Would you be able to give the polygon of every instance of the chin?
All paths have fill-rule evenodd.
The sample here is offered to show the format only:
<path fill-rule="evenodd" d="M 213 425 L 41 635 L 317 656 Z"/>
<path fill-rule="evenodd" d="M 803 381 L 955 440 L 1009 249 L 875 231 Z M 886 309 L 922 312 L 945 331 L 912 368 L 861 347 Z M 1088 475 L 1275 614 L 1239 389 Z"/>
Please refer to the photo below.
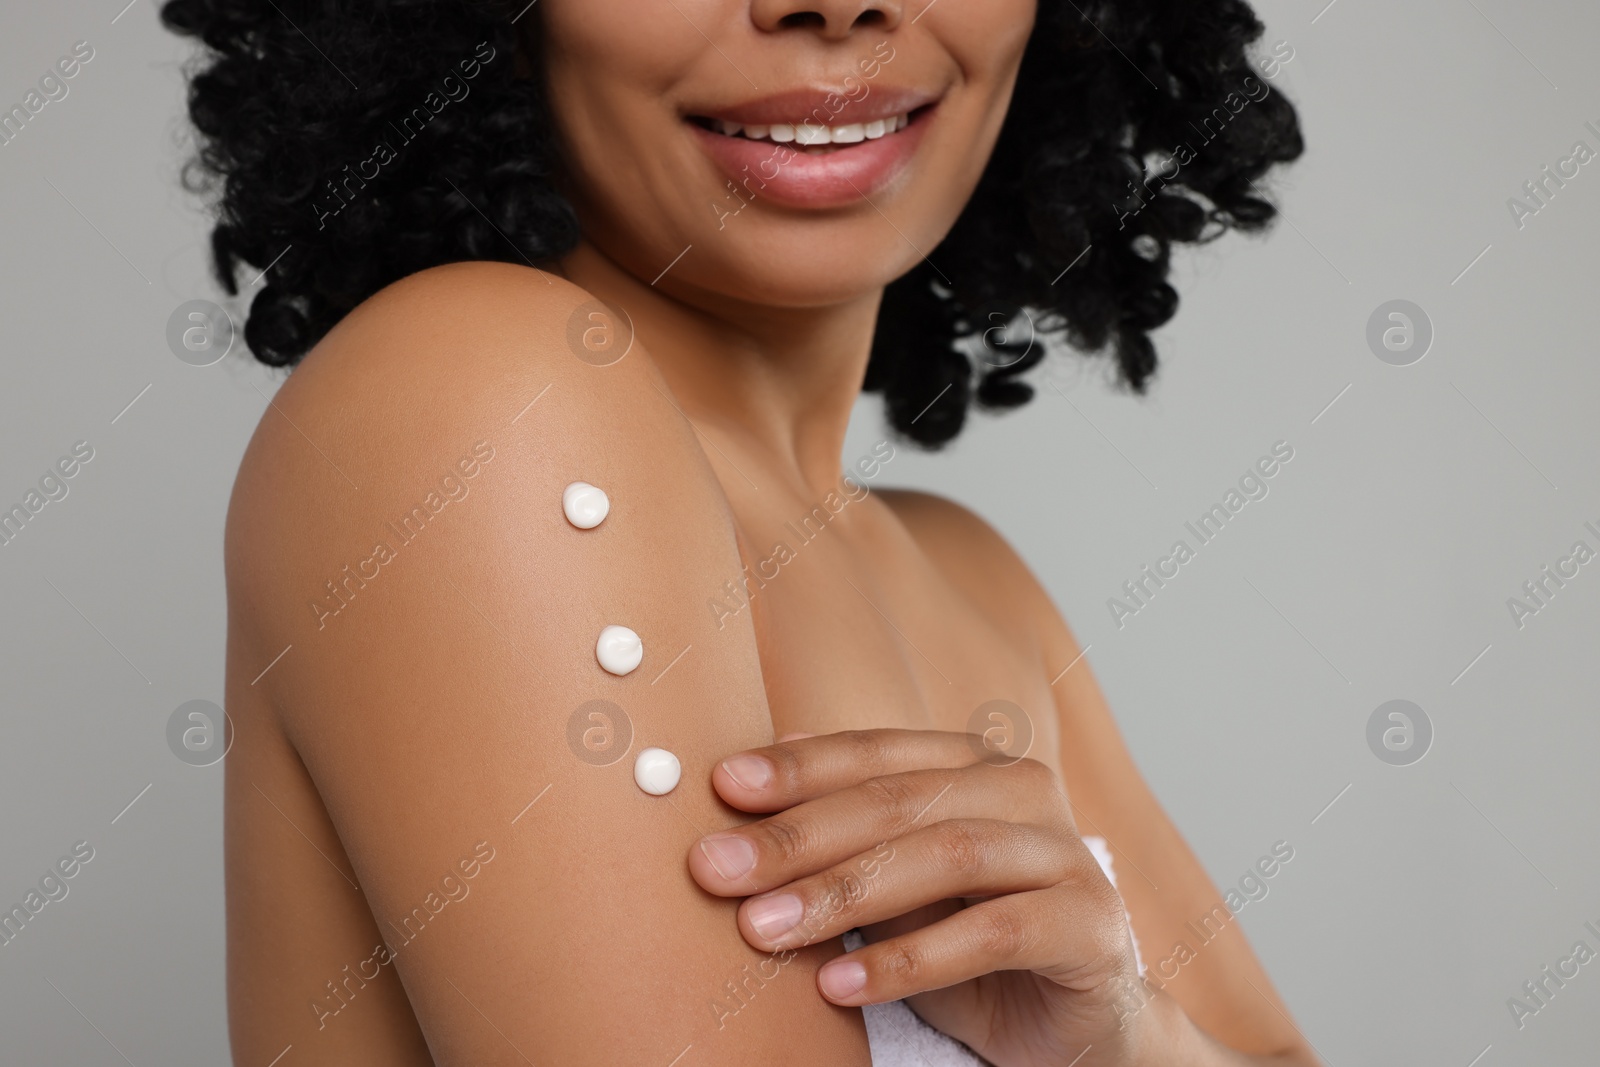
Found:
<path fill-rule="evenodd" d="M 725 249 L 708 248 L 694 271 L 685 271 L 679 281 L 738 300 L 775 307 L 797 308 L 830 306 L 855 300 L 880 289 L 912 269 L 921 257 L 875 214 L 868 225 L 821 224 L 815 221 L 775 223 L 759 231 L 754 225 L 742 240 L 729 240 Z M 883 242 L 885 232 L 895 239 L 893 245 Z M 690 255 L 703 249 L 698 244 Z"/>

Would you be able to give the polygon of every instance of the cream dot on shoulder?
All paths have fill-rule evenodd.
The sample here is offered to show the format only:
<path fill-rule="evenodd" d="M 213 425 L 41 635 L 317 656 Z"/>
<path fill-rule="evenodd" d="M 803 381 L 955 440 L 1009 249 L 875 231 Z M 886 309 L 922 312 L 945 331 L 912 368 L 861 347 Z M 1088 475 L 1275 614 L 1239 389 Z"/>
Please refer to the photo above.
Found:
<path fill-rule="evenodd" d="M 601 524 L 609 513 L 609 498 L 603 490 L 586 482 L 576 481 L 566 486 L 562 499 L 565 516 L 572 525 L 580 529 L 591 529 Z"/>
<path fill-rule="evenodd" d="M 673 790 L 680 780 L 681 767 L 676 755 L 663 749 L 651 747 L 643 750 L 637 755 L 634 771 L 635 780 L 640 789 L 652 795 L 663 795 Z"/>
<path fill-rule="evenodd" d="M 637 633 L 627 627 L 618 625 L 607 625 L 600 633 L 596 647 L 597 660 L 604 670 L 615 675 L 626 675 L 638 667 L 643 655 L 642 642 Z"/>

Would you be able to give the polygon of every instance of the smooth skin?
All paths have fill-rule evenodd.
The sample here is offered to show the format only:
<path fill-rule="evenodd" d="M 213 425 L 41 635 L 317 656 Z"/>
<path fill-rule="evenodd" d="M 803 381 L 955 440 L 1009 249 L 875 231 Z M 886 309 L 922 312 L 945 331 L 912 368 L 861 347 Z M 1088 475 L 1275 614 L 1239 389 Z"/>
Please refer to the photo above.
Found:
<path fill-rule="evenodd" d="M 541 0 L 551 88 L 585 240 L 558 264 L 453 263 L 399 281 L 354 310 L 310 354 L 274 397 L 242 462 L 227 523 L 228 705 L 236 736 L 226 764 L 229 1013 L 236 1064 L 380 1064 L 869 1064 L 861 1003 L 910 995 L 923 1016 L 1003 1064 L 1315 1064 L 1235 923 L 1230 923 L 1122 1026 L 1111 1002 L 1132 968 L 1124 903 L 1147 962 L 1165 956 L 1221 898 L 1134 768 L 1088 668 L 1061 617 L 1015 553 L 981 519 L 938 497 L 880 488 L 894 462 L 802 545 L 786 529 L 839 492 L 844 431 L 862 379 L 882 288 L 938 244 L 972 191 L 1002 120 L 1034 9 L 1022 0 L 978 4 L 749 0 Z M 747 71 L 768 91 L 843 77 L 886 38 L 896 54 L 881 76 L 944 94 L 911 167 L 870 203 L 813 214 L 754 201 L 722 229 L 712 203 L 723 185 L 682 118 L 751 97 Z M 974 707 L 999 698 L 1026 708 L 1036 733 L 1031 758 L 1004 768 L 980 762 L 964 734 Z M 612 700 L 632 726 L 627 756 L 599 767 L 568 731 L 582 704 Z M 808 908 L 800 947 L 781 949 L 754 925 L 755 903 L 789 891 Z M 633 627 L 646 647 L 641 668 L 619 679 L 594 662 L 594 637 L 608 623 Z M 653 745 L 679 756 L 683 782 L 662 798 L 632 784 L 632 755 Z M 585 532 L 564 521 L 560 493 L 575 479 L 601 486 L 613 502 L 605 523 Z M 858 992 L 829 992 L 842 929 L 871 923 Z M 604 326 L 632 340 L 608 366 L 569 339 L 592 323 L 598 297 Z M 727 594 L 782 539 L 794 555 L 745 605 Z M 1114 893 L 1078 836 L 1079 826 L 1113 843 L 1122 893 Z M 731 880 L 716 873 L 730 830 L 750 841 L 756 864 Z M 860 894 L 835 878 L 842 862 L 867 879 Z M 738 753 L 771 763 L 762 785 Z"/>

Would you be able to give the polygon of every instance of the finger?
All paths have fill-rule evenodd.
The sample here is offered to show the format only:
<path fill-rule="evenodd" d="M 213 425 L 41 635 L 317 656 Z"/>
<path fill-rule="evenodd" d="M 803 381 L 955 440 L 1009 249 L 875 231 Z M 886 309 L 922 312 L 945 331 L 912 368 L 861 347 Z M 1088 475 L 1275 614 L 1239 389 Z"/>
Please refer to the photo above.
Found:
<path fill-rule="evenodd" d="M 766 894 L 749 898 L 739 908 L 739 926 L 747 941 L 758 950 L 769 951 L 815 943 L 854 928 L 884 921 L 944 899 L 1019 893 L 1082 878 L 1088 867 L 1099 868 L 1084 846 L 1071 847 L 1059 832 L 1013 822 L 970 818 L 941 821 Z"/>
<path fill-rule="evenodd" d="M 835 733 L 790 740 L 736 754 L 720 762 L 711 777 L 718 794 L 734 807 L 753 812 L 778 811 L 801 802 L 872 778 L 914 769 L 966 767 L 979 761 L 984 752 L 979 736 L 953 732 L 881 729 Z"/>
<path fill-rule="evenodd" d="M 1020 970 L 1039 972 L 1070 990 L 1089 991 L 1131 965 L 1131 940 L 1119 899 L 1109 885 L 1079 884 L 1004 896 L 965 909 L 946 919 L 905 935 L 870 945 L 827 962 L 818 972 L 818 988 L 829 1001 L 848 1006 L 883 1003 L 946 987 L 999 971 Z"/>
<path fill-rule="evenodd" d="M 1070 830 L 1074 826 L 1065 793 L 1056 787 L 1053 772 L 1031 760 L 1005 768 L 980 763 L 957 769 L 916 770 L 878 777 L 797 805 L 765 819 L 707 836 L 690 853 L 690 871 L 703 889 L 724 896 L 748 896 L 824 870 L 885 841 L 893 841 L 921 827 L 950 818 L 978 818 L 1023 822 Z"/>

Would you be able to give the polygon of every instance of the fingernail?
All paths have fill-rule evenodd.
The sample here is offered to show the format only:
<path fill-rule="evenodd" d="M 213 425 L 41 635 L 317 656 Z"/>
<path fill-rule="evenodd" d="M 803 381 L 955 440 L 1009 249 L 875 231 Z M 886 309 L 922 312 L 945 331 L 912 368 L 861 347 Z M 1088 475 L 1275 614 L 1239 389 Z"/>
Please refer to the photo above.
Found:
<path fill-rule="evenodd" d="M 716 871 L 725 879 L 731 880 L 739 878 L 751 871 L 756 863 L 755 850 L 749 841 L 739 836 L 703 839 L 700 846 L 703 853 Z"/>
<path fill-rule="evenodd" d="M 721 765 L 725 772 L 741 787 L 753 791 L 765 788 L 773 780 L 773 769 L 771 763 L 763 757 L 747 755 L 739 755 L 726 760 Z"/>
<path fill-rule="evenodd" d="M 762 938 L 768 941 L 775 941 L 798 925 L 803 914 L 803 904 L 797 896 L 789 894 L 775 896 L 751 901 L 747 910 L 747 917 L 751 925 Z"/>
<path fill-rule="evenodd" d="M 863 965 L 853 960 L 838 960 L 827 964 L 819 971 L 818 980 L 822 991 L 830 998 L 836 1000 L 847 1000 L 856 996 L 866 985 L 866 971 Z"/>

